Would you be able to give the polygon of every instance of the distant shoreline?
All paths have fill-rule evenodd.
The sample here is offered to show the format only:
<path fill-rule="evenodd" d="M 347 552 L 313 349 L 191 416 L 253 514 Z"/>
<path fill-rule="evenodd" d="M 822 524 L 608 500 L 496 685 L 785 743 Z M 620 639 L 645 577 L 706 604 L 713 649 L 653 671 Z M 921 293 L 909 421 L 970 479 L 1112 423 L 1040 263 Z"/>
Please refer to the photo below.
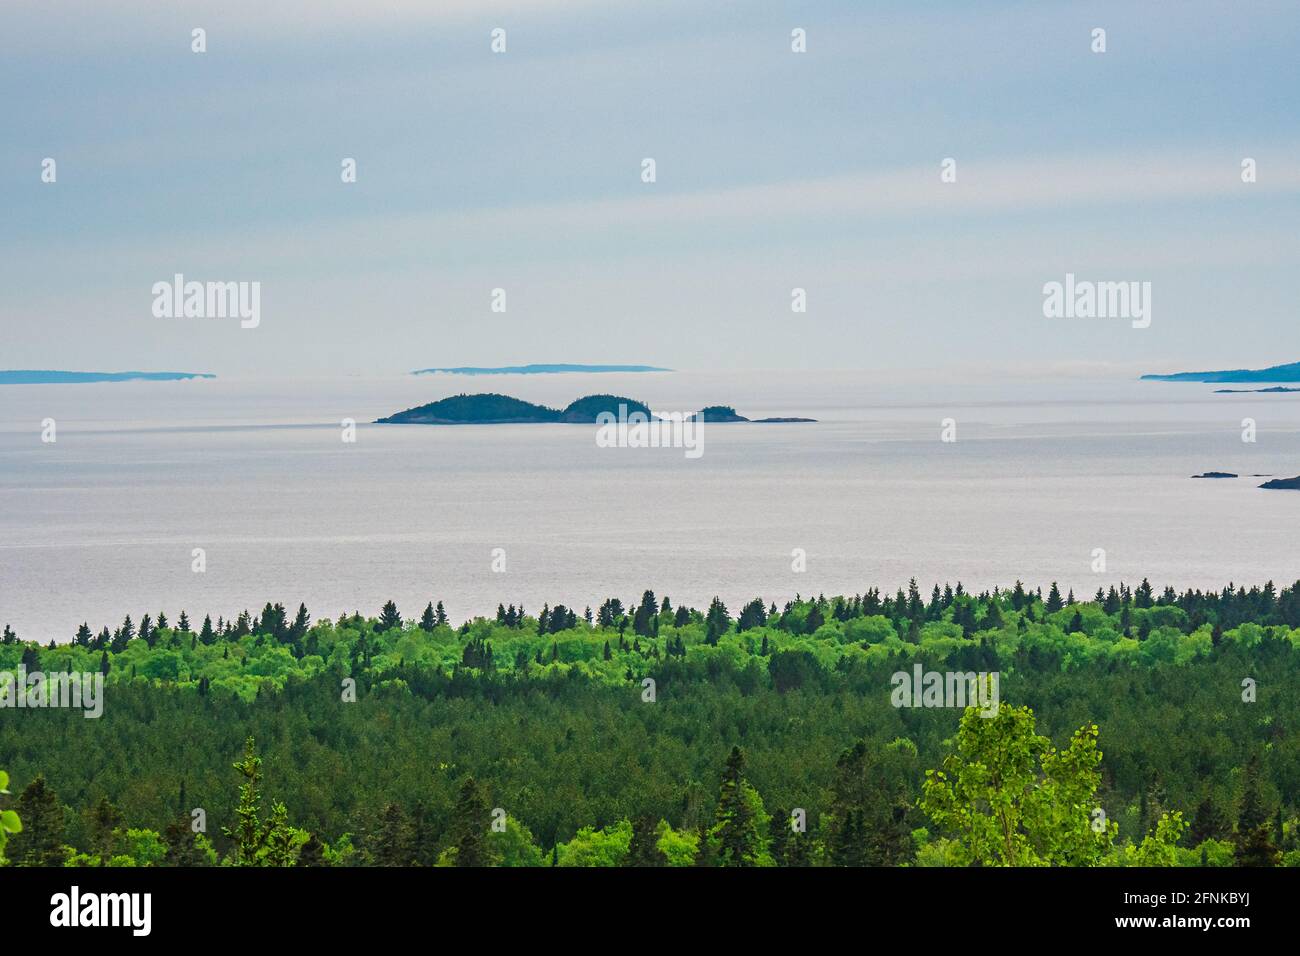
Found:
<path fill-rule="evenodd" d="M 415 370 L 410 374 L 417 375 L 432 374 L 487 375 L 522 374 L 600 373 L 625 373 L 670 372 L 675 370 L 645 365 L 593 365 L 571 364 L 529 364 L 527 365 L 496 367 L 462 367 L 428 368 Z"/>
<path fill-rule="evenodd" d="M 1144 374 L 1139 378 L 1144 381 L 1189 382 L 1210 383 L 1261 383 L 1294 382 L 1300 381 L 1300 361 L 1258 369 L 1244 369 L 1190 372 L 1181 372 L 1169 374 Z"/>
<path fill-rule="evenodd" d="M 49 370 L 0 370 L 0 385 L 53 384 L 73 384 L 132 381 L 176 381 L 194 379 L 216 379 L 215 374 L 190 372 L 149 372 L 135 371 L 113 372 L 92 372 Z"/>

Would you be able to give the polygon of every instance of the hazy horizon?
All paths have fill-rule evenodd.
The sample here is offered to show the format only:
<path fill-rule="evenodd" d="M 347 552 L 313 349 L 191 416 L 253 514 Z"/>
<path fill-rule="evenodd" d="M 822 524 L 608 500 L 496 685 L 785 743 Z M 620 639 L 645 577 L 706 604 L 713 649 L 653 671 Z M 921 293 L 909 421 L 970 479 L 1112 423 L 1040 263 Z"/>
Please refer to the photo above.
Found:
<path fill-rule="evenodd" d="M 1105 2 L 1069 7 L 1022 3 L 972 11 L 963 5 L 726 3 L 600 4 L 576 0 L 386 5 L 195 3 L 173 10 L 129 0 L 109 11 L 83 0 L 9 11 L 0 50 L 5 140 L 0 146 L 5 365 L 13 368 L 182 370 L 231 375 L 387 374 L 427 366 L 634 362 L 678 368 L 1007 368 L 1010 374 L 1107 363 L 1134 373 L 1262 366 L 1299 357 L 1293 275 L 1300 260 L 1300 140 L 1289 90 L 1300 88 L 1300 10 L 1283 2 L 1254 4 L 1248 14 L 1207 1 L 1180 4 L 1175 20 L 1164 9 Z M 1042 286 L 1070 273 L 1089 280 L 1151 282 L 1152 324 L 1141 330 L 1120 319 L 1044 319 Z M 150 287 L 179 273 L 196 282 L 260 282 L 260 322 L 154 317 Z M 807 312 L 791 312 L 792 289 L 806 289 Z M 506 312 L 491 311 L 492 289 L 507 290 Z M 206 53 L 191 52 L 192 29 L 205 29 Z M 1104 54 L 1089 48 L 1096 27 L 1107 30 Z M 1257 182 L 1242 182 L 1242 159 L 1257 163 Z M 42 183 L 43 159 L 55 159 L 57 180 Z M 656 181 L 642 182 L 642 159 L 655 159 Z M 792 30 L 805 30 L 806 53 L 792 52 Z M 490 49 L 495 28 L 506 29 L 506 52 Z M 356 182 L 342 182 L 343 160 L 356 160 Z M 952 158 L 957 181 L 941 182 L 941 163 Z"/>

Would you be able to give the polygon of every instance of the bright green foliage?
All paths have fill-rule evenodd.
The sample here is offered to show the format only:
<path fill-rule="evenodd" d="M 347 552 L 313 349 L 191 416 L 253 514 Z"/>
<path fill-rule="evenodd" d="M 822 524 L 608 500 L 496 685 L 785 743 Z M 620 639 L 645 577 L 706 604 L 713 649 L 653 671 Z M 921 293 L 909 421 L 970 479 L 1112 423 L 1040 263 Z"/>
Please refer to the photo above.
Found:
<path fill-rule="evenodd" d="M 613 826 L 605 829 L 596 829 L 592 827 L 583 827 L 569 842 L 558 845 L 558 865 L 564 867 L 608 867 L 621 866 L 626 858 L 631 844 L 633 828 L 629 821 L 623 820 Z"/>
<path fill-rule="evenodd" d="M 963 864 L 1018 866 L 1096 864 L 1115 836 L 1115 824 L 1094 817 L 1100 753 L 1096 751 L 1097 727 L 1088 725 L 1075 733 L 1065 751 L 1056 751 L 1047 739 L 1036 734 L 1034 715 L 1029 708 L 1002 705 L 995 716 L 983 717 L 975 707 L 967 708 L 958 728 L 957 752 L 945 758 L 941 771 L 927 771 L 921 807 L 940 828 L 955 836 L 958 860 Z M 1093 828 L 1094 818 L 1102 821 L 1099 832 Z"/>
<path fill-rule="evenodd" d="M 137 628 L 77 629 L 77 641 L 51 648 L 0 640 L 0 672 L 25 661 L 44 670 L 105 672 L 108 705 L 100 721 L 69 720 L 62 711 L 0 709 L 0 752 L 20 791 L 44 771 L 48 786 L 76 797 L 37 827 L 53 861 L 61 862 L 70 846 L 97 859 L 125 857 L 125 827 L 163 832 L 170 862 L 191 866 L 214 849 L 205 837 L 176 841 L 178 775 L 187 777 L 192 799 L 235 834 L 214 837 L 222 857 L 237 861 L 243 788 L 227 787 L 233 742 L 255 735 L 289 817 L 320 837 L 308 855 L 329 864 L 371 862 L 385 807 L 394 803 L 411 820 L 414 860 L 429 866 L 466 834 L 486 866 L 498 856 L 486 802 L 475 833 L 458 834 L 458 788 L 471 775 L 532 835 L 545 863 L 587 826 L 613 831 L 623 819 L 665 821 L 658 847 L 678 866 L 693 840 L 705 865 L 717 862 L 720 790 L 714 782 L 734 742 L 747 748 L 745 804 L 722 807 L 726 820 L 745 822 L 746 806 L 784 808 L 766 828 L 767 854 L 785 865 L 958 861 L 968 841 L 915 806 L 924 767 L 939 767 L 959 732 L 960 714 L 948 708 L 894 708 L 889 701 L 890 674 L 920 663 L 928 669 L 1001 672 L 1003 701 L 1034 708 L 1038 733 L 1063 749 L 1033 752 L 1033 777 L 1052 770 L 1019 801 L 1028 861 L 1091 863 L 1115 844 L 1140 847 L 1165 813 L 1179 812 L 1194 825 L 1177 860 L 1202 848 L 1211 866 L 1227 840 L 1244 862 L 1300 859 L 1293 823 L 1300 814 L 1300 742 L 1289 726 L 1300 707 L 1300 587 L 1163 594 L 1145 585 L 1050 609 L 1037 589 L 975 594 L 947 587 L 792 601 L 785 608 L 750 599 L 732 620 L 720 600 L 707 612 L 641 595 L 607 600 L 589 620 L 551 603 L 545 632 L 519 606 L 451 628 L 440 601 L 421 614 L 312 620 L 288 601 L 188 634 L 153 611 L 146 641 Z M 115 846 L 97 839 L 90 813 L 105 792 L 122 814 Z M 846 786 L 840 757 L 861 742 L 865 749 L 863 787 Z M 274 801 L 265 793 L 255 802 L 256 831 L 273 830 Z M 1244 765 L 1259 750 L 1257 798 L 1246 799 Z M 790 838 L 787 810 L 805 808 L 810 832 Z M 1074 732 L 1097 725 L 1106 742 L 1104 765 L 1094 746 Z M 1241 702 L 1241 675 L 1251 675 L 1262 689 L 1257 704 Z M 339 705 L 339 682 L 356 680 L 357 703 Z M 655 678 L 659 703 L 642 703 L 640 680 Z M 1090 808 L 1085 797 L 1103 765 L 1106 787 Z M 916 755 L 889 769 L 896 741 Z M 1100 806 L 1108 811 L 1101 832 L 1090 829 Z M 260 838 L 255 866 L 269 850 Z"/>
<path fill-rule="evenodd" d="M 665 858 L 667 867 L 687 867 L 695 865 L 699 852 L 699 837 L 692 832 L 675 830 L 665 821 L 660 821 L 658 848 Z"/>
<path fill-rule="evenodd" d="M 1176 845 L 1186 828 L 1180 812 L 1162 814 L 1153 830 L 1137 845 L 1127 845 L 1108 855 L 1104 861 L 1106 866 L 1171 867 L 1180 865 L 1181 852 Z M 1200 865 L 1198 861 L 1192 865 Z"/>
<path fill-rule="evenodd" d="M 0 865 L 6 864 L 5 850 L 9 835 L 21 832 L 22 827 L 20 818 L 16 811 L 8 809 L 0 810 Z M 7 773 L 0 771 L 0 795 L 7 795 L 9 792 L 7 788 L 9 779 Z"/>
<path fill-rule="evenodd" d="M 512 817 L 506 817 L 503 831 L 491 830 L 488 834 L 486 840 L 489 855 L 494 865 L 505 867 L 538 867 L 544 865 L 544 856 L 542 850 L 536 845 L 529 829 Z"/>

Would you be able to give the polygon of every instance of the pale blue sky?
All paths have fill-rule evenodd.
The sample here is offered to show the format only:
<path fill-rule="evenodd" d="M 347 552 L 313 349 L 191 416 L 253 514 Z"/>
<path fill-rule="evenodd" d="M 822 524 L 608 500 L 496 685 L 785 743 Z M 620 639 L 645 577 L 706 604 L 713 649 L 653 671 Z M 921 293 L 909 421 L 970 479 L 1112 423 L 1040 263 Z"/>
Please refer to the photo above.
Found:
<path fill-rule="evenodd" d="M 934 367 L 1136 371 L 1263 364 L 1300 359 L 1296 286 L 1300 255 L 1300 8 L 1293 2 L 1086 3 L 746 2 L 587 0 L 171 3 L 58 1 L 7 8 L 0 20 L 0 367 L 198 370 L 234 375 L 400 372 L 418 367 L 556 362 L 641 362 L 683 368 Z M 1070 270 L 1083 278 L 1152 282 L 1152 325 L 1042 318 L 1042 286 Z M 153 318 L 150 287 L 179 271 L 191 279 L 261 281 L 261 327 L 243 331 L 236 321 Z M 808 289 L 809 313 L 790 313 L 790 288 Z M 360 181 L 340 183 L 341 158 L 356 157 Z M 190 53 L 191 28 L 207 29 L 208 53 Z M 1257 159 L 1259 182 L 1240 183 L 1240 160 Z M 958 183 L 939 182 L 942 158 L 957 159 Z M 508 53 L 491 54 L 489 32 L 508 30 Z M 807 29 L 808 53 L 789 52 L 793 27 Z M 640 182 L 641 158 L 655 157 L 659 182 Z M 58 183 L 40 183 L 40 161 L 57 159 Z M 489 311 L 492 288 L 507 289 L 508 312 Z M 1107 53 L 1090 52 L 1092 28 L 1107 29 Z"/>

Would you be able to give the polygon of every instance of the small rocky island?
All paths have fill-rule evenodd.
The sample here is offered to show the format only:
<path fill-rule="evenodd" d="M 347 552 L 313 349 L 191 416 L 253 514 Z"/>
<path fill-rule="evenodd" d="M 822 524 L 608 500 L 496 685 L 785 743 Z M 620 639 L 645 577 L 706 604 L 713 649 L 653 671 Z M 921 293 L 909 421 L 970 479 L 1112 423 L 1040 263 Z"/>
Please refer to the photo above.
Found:
<path fill-rule="evenodd" d="M 648 419 L 655 418 L 649 407 L 640 401 L 615 395 L 593 395 L 579 398 L 562 409 L 556 409 L 496 393 L 470 394 L 464 393 L 405 410 L 377 420 L 377 424 L 510 424 L 535 423 L 595 424 L 601 414 L 608 413 L 615 416 L 639 413 Z M 730 406 L 709 406 L 700 410 L 702 420 L 708 422 L 740 422 L 763 423 L 812 422 L 816 420 L 805 418 L 772 418 L 752 420 L 739 415 Z"/>
<path fill-rule="evenodd" d="M 1214 394 L 1242 394 L 1265 393 L 1285 393 L 1300 392 L 1300 388 L 1292 388 L 1281 386 L 1272 386 L 1272 387 L 1253 389 L 1216 389 Z"/>
<path fill-rule="evenodd" d="M 1273 479 L 1258 486 L 1263 489 L 1278 490 L 1300 490 L 1300 476 L 1282 479 Z"/>
<path fill-rule="evenodd" d="M 1240 477 L 1237 474 L 1217 471 L 1208 471 L 1202 474 L 1192 476 L 1190 477 L 1201 479 L 1227 479 Z"/>

